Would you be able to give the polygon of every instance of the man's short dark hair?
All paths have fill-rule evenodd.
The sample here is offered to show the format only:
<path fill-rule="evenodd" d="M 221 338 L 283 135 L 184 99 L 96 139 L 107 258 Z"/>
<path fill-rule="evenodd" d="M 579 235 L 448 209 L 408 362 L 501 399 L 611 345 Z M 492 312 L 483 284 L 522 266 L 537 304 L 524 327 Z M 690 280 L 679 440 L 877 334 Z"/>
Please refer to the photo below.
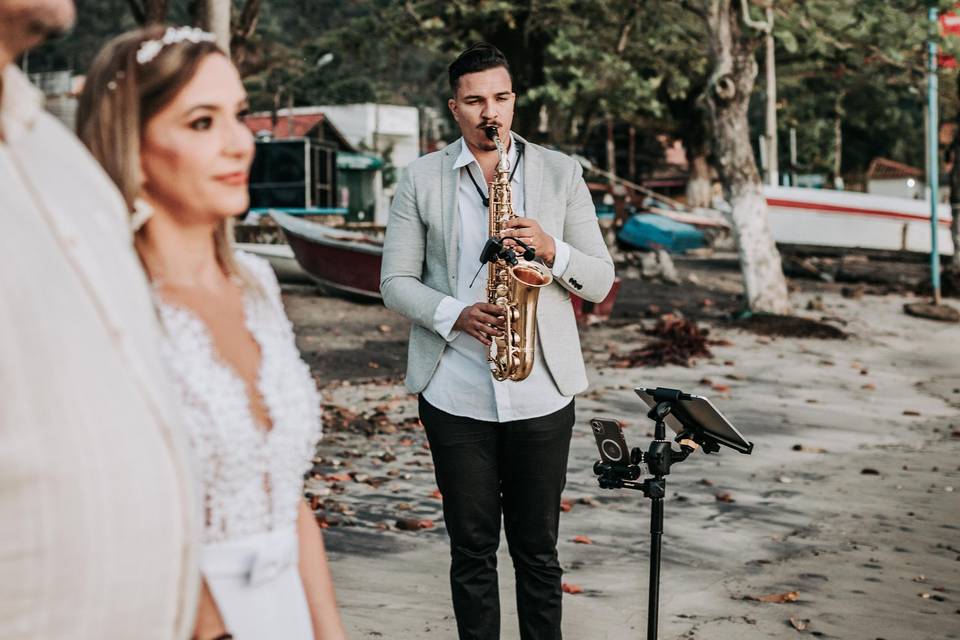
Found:
<path fill-rule="evenodd" d="M 484 42 L 474 44 L 460 54 L 448 67 L 450 89 L 455 95 L 459 81 L 462 76 L 471 73 L 479 72 L 499 67 L 505 68 L 510 76 L 512 86 L 513 80 L 508 61 L 501 51 L 491 44 Z"/>

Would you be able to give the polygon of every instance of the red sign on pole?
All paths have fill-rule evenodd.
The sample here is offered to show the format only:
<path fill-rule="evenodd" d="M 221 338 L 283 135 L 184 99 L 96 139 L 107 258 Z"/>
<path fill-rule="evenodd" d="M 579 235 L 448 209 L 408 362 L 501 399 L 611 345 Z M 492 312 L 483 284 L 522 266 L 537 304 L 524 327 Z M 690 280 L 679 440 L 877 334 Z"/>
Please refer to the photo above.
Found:
<path fill-rule="evenodd" d="M 960 15 L 953 12 L 949 12 L 942 14 L 939 18 L 939 22 L 941 30 L 944 35 L 951 35 L 953 36 L 960 35 Z"/>
<path fill-rule="evenodd" d="M 941 33 L 945 36 L 960 36 L 960 15 L 956 12 L 945 12 L 939 16 L 938 20 Z M 937 61 L 939 68 L 950 69 L 957 68 L 958 64 L 955 57 L 938 51 L 937 56 Z M 954 6 L 960 8 L 960 2 Z"/>

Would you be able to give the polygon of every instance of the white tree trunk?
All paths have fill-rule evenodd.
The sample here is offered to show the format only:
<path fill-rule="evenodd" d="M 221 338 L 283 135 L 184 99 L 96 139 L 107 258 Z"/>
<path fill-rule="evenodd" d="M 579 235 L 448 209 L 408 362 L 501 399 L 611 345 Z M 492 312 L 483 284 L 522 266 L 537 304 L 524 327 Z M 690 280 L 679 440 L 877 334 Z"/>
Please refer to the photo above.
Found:
<path fill-rule="evenodd" d="M 757 42 L 744 32 L 738 2 L 733 7 L 731 0 L 709 0 L 707 14 L 710 48 L 713 70 L 706 93 L 712 128 L 717 169 L 727 198 L 732 207 L 731 222 L 737 242 L 748 307 L 751 311 L 778 314 L 790 314 L 791 310 L 779 252 L 772 237 L 767 219 L 767 206 L 750 141 L 747 110 L 758 69 L 754 54 Z"/>
<path fill-rule="evenodd" d="M 747 188 L 731 198 L 732 211 L 730 217 L 738 249 L 748 306 L 752 311 L 756 311 L 786 315 L 791 313 L 785 279 L 783 275 L 780 255 L 773 240 L 767 219 L 767 204 L 761 188 L 758 184 L 756 188 Z"/>
<path fill-rule="evenodd" d="M 775 59 L 775 43 L 772 33 L 774 18 L 773 0 L 766 8 L 766 21 L 770 28 L 765 37 L 766 111 L 766 118 L 765 127 L 767 148 L 768 184 L 775 186 L 779 184 L 779 165 L 777 114 L 776 68 Z"/>
<path fill-rule="evenodd" d="M 222 48 L 225 52 L 230 53 L 231 31 L 231 13 L 232 5 L 231 0 L 205 0 L 202 14 L 203 24 L 204 28 L 214 34 L 218 46 Z"/>

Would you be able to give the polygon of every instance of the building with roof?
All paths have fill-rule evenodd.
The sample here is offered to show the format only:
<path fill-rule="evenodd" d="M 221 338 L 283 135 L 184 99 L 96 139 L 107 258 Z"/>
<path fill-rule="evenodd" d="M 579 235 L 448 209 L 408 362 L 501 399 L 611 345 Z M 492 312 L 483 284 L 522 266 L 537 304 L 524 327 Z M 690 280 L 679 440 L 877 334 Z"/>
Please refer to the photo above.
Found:
<path fill-rule="evenodd" d="M 353 145 L 389 160 L 394 167 L 401 169 L 418 158 L 420 154 L 420 129 L 419 112 L 416 107 L 370 103 L 327 105 L 317 107 L 327 116 Z"/>
<path fill-rule="evenodd" d="M 45 99 L 44 105 L 46 109 L 72 131 L 76 129 L 76 117 L 78 106 L 78 99 L 85 83 L 85 76 L 76 76 L 69 70 L 28 74 L 30 81 L 43 92 Z"/>
<path fill-rule="evenodd" d="M 923 199 L 925 195 L 925 183 L 923 170 L 887 158 L 877 157 L 872 160 L 866 173 L 866 189 L 868 193 L 915 199 Z"/>
<path fill-rule="evenodd" d="M 258 150 L 251 177 L 251 195 L 254 206 L 268 206 L 297 209 L 305 207 L 309 209 L 344 208 L 348 210 L 348 220 L 385 222 L 387 205 L 383 187 L 383 159 L 375 154 L 361 152 L 357 145 L 335 125 L 323 107 L 310 106 L 280 109 L 275 112 L 257 112 L 246 116 L 245 123 L 258 139 Z"/>
<path fill-rule="evenodd" d="M 311 138 L 319 142 L 329 144 L 339 151 L 356 152 L 357 148 L 350 142 L 330 120 L 321 107 L 296 107 L 280 109 L 275 112 L 266 111 L 251 113 L 245 119 L 245 123 L 259 140 L 298 138 Z"/>

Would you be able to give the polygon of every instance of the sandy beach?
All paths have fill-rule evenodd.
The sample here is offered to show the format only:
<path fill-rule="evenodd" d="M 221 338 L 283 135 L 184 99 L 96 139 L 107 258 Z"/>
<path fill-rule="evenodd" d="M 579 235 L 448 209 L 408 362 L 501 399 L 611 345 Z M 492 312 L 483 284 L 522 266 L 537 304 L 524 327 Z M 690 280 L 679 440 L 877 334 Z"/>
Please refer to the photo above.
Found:
<path fill-rule="evenodd" d="M 581 336 L 592 388 L 579 397 L 561 527 L 560 557 L 571 592 L 564 597 L 564 635 L 572 639 L 645 638 L 650 504 L 639 492 L 600 490 L 591 469 L 597 455 L 587 420 L 597 415 L 622 418 L 630 446 L 646 446 L 653 430 L 632 390 L 636 386 L 668 386 L 708 395 L 756 446 L 750 457 L 725 449 L 718 455 L 695 454 L 669 475 L 661 582 L 660 637 L 708 640 L 797 637 L 930 640 L 960 636 L 960 326 L 908 317 L 901 309 L 913 296 L 869 289 L 844 296 L 841 285 L 791 280 L 793 302 L 799 316 L 826 321 L 849 335 L 847 339 L 787 338 L 750 333 L 728 318 L 738 304 L 739 276 L 732 256 L 676 262 L 686 284 L 683 288 L 627 277 L 612 322 L 583 328 Z M 408 322 L 380 306 L 317 296 L 310 287 L 285 286 L 285 302 L 303 352 L 324 392 L 328 430 L 307 488 L 324 523 L 340 604 L 352 638 L 456 638 L 447 580 L 448 550 L 426 437 L 416 421 L 415 400 L 401 386 Z M 619 368 L 616 357 L 649 341 L 644 333 L 661 313 L 680 310 L 710 329 L 710 337 L 724 343 L 688 367 Z M 504 540 L 500 552 L 503 639 L 517 638 L 511 564 Z"/>

